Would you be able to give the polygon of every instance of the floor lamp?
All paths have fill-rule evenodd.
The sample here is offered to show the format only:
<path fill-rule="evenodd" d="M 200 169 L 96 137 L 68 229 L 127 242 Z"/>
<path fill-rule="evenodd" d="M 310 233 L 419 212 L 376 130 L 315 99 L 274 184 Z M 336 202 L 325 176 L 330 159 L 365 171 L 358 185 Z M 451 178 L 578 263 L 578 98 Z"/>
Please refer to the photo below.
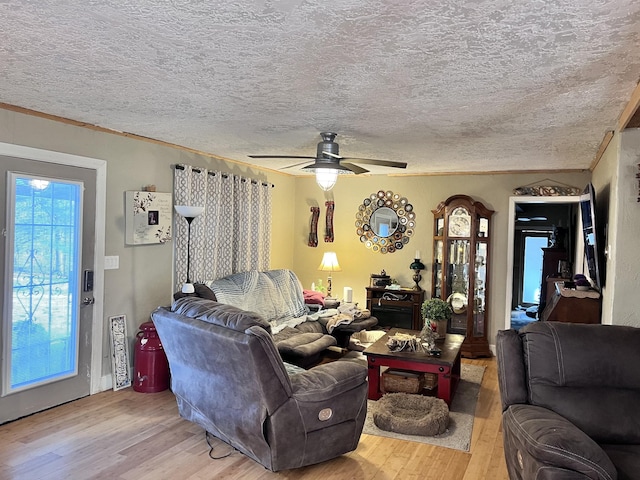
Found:
<path fill-rule="evenodd" d="M 204 212 L 204 207 L 197 206 L 175 205 L 174 207 L 177 213 L 186 219 L 188 226 L 187 251 L 187 276 L 186 283 L 183 284 L 182 293 L 194 293 L 195 289 L 190 279 L 190 234 L 191 224 L 193 220 Z"/>

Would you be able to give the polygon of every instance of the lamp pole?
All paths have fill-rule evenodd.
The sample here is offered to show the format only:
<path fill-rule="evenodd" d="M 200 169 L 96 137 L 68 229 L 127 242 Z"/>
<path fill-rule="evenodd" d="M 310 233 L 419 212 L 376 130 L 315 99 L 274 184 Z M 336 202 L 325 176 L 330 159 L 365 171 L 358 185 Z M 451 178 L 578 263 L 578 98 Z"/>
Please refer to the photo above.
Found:
<path fill-rule="evenodd" d="M 187 247 L 187 281 L 183 284 L 182 293 L 194 293 L 194 288 L 190 278 L 190 240 L 191 224 L 193 220 L 204 212 L 204 207 L 180 205 L 175 205 L 174 207 L 177 213 L 184 217 L 188 224 Z"/>
<path fill-rule="evenodd" d="M 185 217 L 186 220 L 188 224 L 188 229 L 187 250 L 187 272 L 186 276 L 187 278 L 186 283 L 189 284 L 191 283 L 190 276 L 190 234 L 191 224 L 193 220 L 196 217 Z"/>

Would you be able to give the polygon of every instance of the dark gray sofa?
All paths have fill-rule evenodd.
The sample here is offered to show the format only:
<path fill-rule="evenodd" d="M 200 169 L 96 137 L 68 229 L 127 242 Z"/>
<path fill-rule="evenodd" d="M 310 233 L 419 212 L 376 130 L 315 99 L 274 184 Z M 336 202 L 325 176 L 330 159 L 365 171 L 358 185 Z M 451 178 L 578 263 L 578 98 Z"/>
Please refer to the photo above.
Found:
<path fill-rule="evenodd" d="M 171 385 L 182 417 L 199 425 L 207 431 L 273 471 L 294 468 L 325 461 L 357 448 L 366 415 L 367 403 L 366 367 L 354 362 L 334 362 L 289 375 L 274 343 L 268 323 L 257 314 L 205 299 L 191 297 L 176 300 L 171 309 L 160 307 L 153 312 L 152 317 L 167 356 L 171 372 Z"/>
<path fill-rule="evenodd" d="M 278 269 L 261 272 L 253 270 L 234 274 L 203 284 L 195 283 L 195 293 L 189 295 L 213 300 L 249 311 L 257 313 L 270 324 L 276 346 L 285 361 L 302 367 L 307 368 L 319 362 L 327 348 L 336 345 L 343 348 L 348 346 L 350 336 L 355 332 L 370 328 L 377 324 L 377 319 L 373 317 L 355 319 L 349 322 L 344 322 L 329 332 L 327 325 L 328 318 L 316 318 L 305 304 L 301 283 L 293 271 L 285 269 Z M 183 293 L 175 293 L 173 298 L 183 297 Z"/>
<path fill-rule="evenodd" d="M 507 330 L 498 332 L 497 341 L 498 376 L 503 410 L 503 433 L 506 462 L 511 479 L 640 479 L 640 329 L 631 327 L 550 322 L 533 322 L 519 331 Z"/>

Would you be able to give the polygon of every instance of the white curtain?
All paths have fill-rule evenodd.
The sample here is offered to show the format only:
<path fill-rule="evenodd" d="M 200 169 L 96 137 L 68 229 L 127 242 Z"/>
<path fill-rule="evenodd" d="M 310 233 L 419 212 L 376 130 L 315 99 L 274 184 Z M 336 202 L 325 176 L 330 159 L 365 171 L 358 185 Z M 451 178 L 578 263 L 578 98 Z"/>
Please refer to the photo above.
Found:
<path fill-rule="evenodd" d="M 240 176 L 187 165 L 176 165 L 174 177 L 174 205 L 205 206 L 205 212 L 193 221 L 191 227 L 190 260 L 190 281 L 195 282 L 214 280 L 230 274 L 251 270 L 268 271 L 271 221 L 271 191 L 272 185 Z M 176 290 L 186 281 L 187 263 L 187 221 L 176 213 L 174 234 Z"/>

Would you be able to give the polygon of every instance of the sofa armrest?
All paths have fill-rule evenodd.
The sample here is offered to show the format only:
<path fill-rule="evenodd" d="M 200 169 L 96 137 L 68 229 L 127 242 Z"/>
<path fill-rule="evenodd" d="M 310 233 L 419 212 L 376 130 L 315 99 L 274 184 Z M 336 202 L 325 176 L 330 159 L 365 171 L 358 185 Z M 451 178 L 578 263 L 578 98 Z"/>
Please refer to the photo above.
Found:
<path fill-rule="evenodd" d="M 366 375 L 367 369 L 364 365 L 342 360 L 316 366 L 304 372 L 290 376 L 293 392 L 291 398 L 268 418 L 263 428 L 267 440 L 273 452 L 277 452 L 278 458 L 274 459 L 275 464 L 285 460 L 288 465 L 301 466 L 308 464 L 321 462 L 357 448 L 366 416 L 367 408 L 367 386 Z"/>
<path fill-rule="evenodd" d="M 520 404 L 511 406 L 503 413 L 504 447 L 507 464 L 511 478 L 538 478 L 539 469 L 557 469 L 562 478 L 574 478 L 561 475 L 561 473 L 575 472 L 588 478 L 613 480 L 617 478 L 617 471 L 610 459 L 598 444 L 585 433 L 563 417 L 550 410 L 537 406 Z M 548 475 L 544 478 L 553 478 L 553 475 Z"/>
<path fill-rule="evenodd" d="M 293 391 L 293 396 L 300 401 L 306 401 L 319 402 L 327 400 L 366 383 L 367 373 L 367 368 L 355 362 L 345 361 L 338 361 L 325 364 L 319 365 L 309 370 L 292 376 L 291 380 Z"/>
<path fill-rule="evenodd" d="M 362 430 L 367 409 L 367 382 L 366 378 L 367 368 L 363 365 L 349 361 L 338 361 L 327 364 L 322 364 L 302 373 L 290 376 L 293 389 L 292 401 L 286 406 L 290 408 L 288 419 L 284 425 L 291 431 L 291 421 L 301 426 L 299 442 L 311 435 L 330 443 L 337 442 L 337 438 L 342 438 L 343 446 L 348 445 L 347 451 L 355 448 Z M 326 445 L 322 448 L 335 448 Z"/>

